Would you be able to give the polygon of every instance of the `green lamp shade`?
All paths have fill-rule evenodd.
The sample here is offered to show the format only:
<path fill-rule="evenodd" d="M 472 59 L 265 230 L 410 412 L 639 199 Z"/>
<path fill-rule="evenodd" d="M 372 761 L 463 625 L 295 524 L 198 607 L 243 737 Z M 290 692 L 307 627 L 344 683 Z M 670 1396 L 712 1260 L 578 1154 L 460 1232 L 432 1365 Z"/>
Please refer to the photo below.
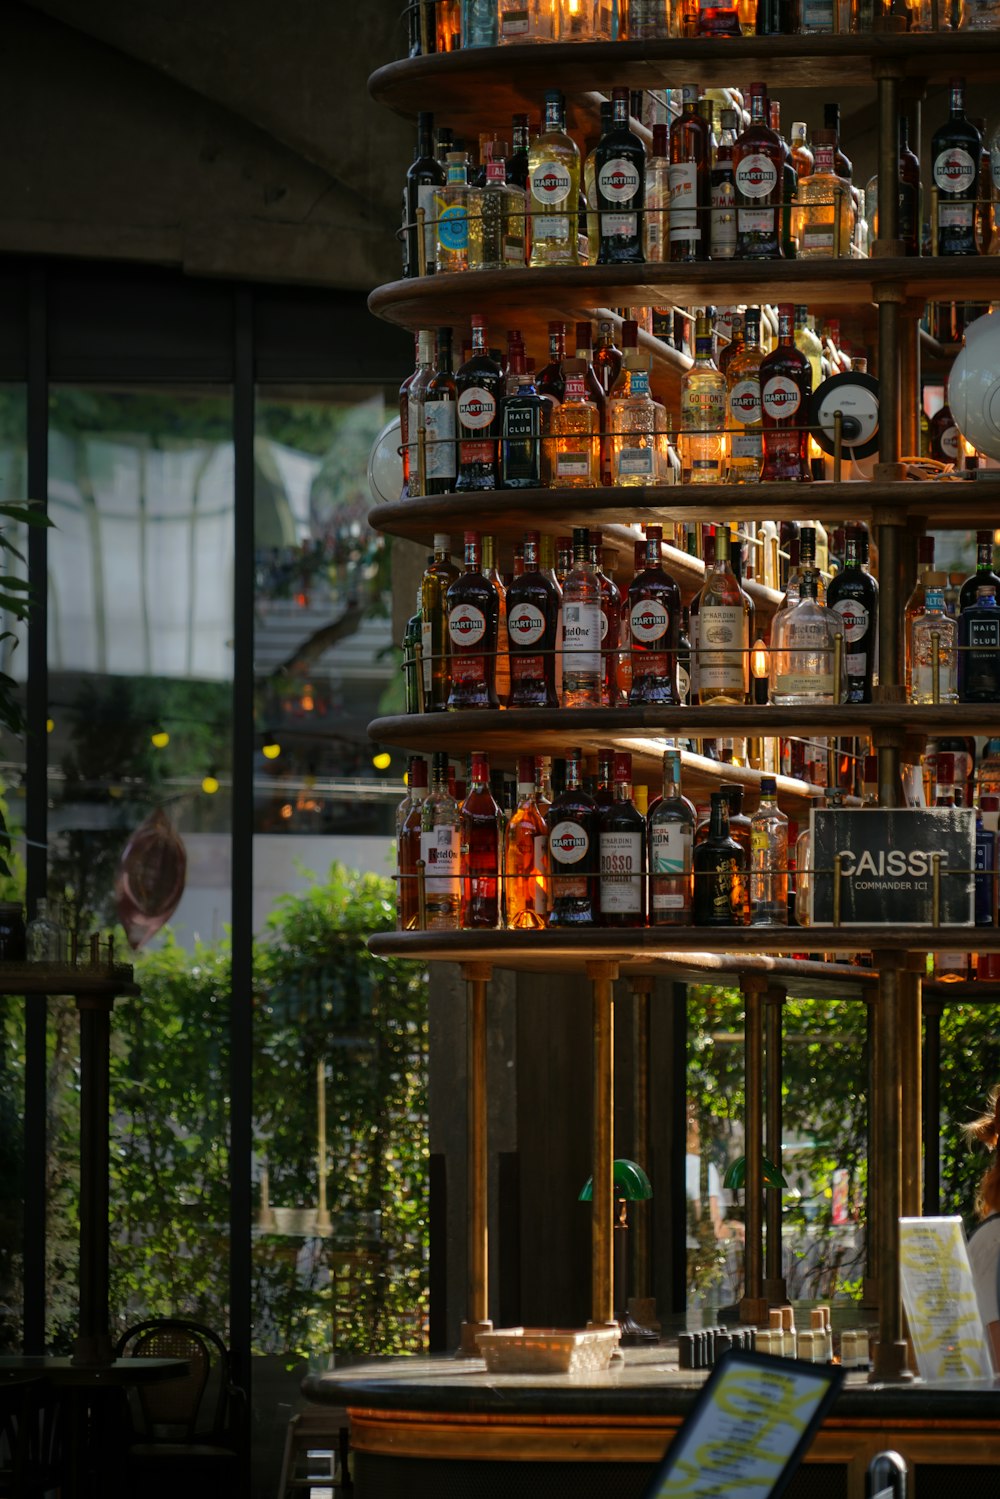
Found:
<path fill-rule="evenodd" d="M 723 1185 L 728 1189 L 742 1189 L 746 1184 L 746 1158 L 744 1154 L 732 1162 L 725 1175 Z M 762 1155 L 763 1183 L 766 1187 L 777 1188 L 787 1188 L 787 1183 L 780 1169 L 765 1156 Z"/>
<path fill-rule="evenodd" d="M 652 1188 L 648 1176 L 638 1163 L 624 1158 L 614 1160 L 614 1187 L 616 1197 L 628 1200 L 643 1200 L 652 1198 Z M 593 1193 L 593 1177 L 587 1180 L 579 1195 L 578 1201 L 592 1201 Z"/>

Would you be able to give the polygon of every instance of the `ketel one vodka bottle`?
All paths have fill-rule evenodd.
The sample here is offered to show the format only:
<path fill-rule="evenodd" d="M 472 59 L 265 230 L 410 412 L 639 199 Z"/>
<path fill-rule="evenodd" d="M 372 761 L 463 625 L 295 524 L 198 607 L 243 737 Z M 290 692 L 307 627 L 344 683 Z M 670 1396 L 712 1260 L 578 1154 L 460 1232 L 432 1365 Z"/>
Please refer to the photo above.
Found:
<path fill-rule="evenodd" d="M 706 573 L 706 581 L 699 595 L 698 623 L 697 673 L 700 703 L 741 704 L 748 702 L 750 682 L 750 649 L 753 605 L 740 586 L 730 564 L 730 535 L 728 523 L 716 528 L 715 562 Z"/>
<path fill-rule="evenodd" d="M 613 114 L 611 129 L 598 145 L 594 161 L 596 206 L 599 217 L 598 264 L 644 263 L 642 223 L 643 217 L 646 151 L 643 142 L 631 130 L 629 124 L 629 89 L 616 87 L 612 92 Z"/>
<path fill-rule="evenodd" d="M 628 705 L 676 705 L 680 703 L 677 685 L 677 659 L 681 606 L 680 592 L 676 583 L 663 568 L 661 560 L 662 530 L 661 526 L 646 526 L 646 566 L 633 579 L 628 592 L 628 617 L 631 647 L 632 677 Z"/>
<path fill-rule="evenodd" d="M 585 528 L 573 528 L 573 566 L 563 582 L 563 627 L 562 640 L 563 682 L 562 705 L 567 708 L 600 707 L 602 700 L 601 626 L 602 618 L 600 581 L 589 559 L 589 531 Z"/>
<path fill-rule="evenodd" d="M 436 752 L 433 757 L 433 784 L 430 794 L 422 801 L 420 854 L 424 867 L 426 925 L 428 930 L 458 929 L 461 924 L 462 899 L 461 860 L 461 831 L 459 807 L 448 790 L 449 770 L 447 753 Z"/>
<path fill-rule="evenodd" d="M 748 920 L 747 863 L 745 851 L 730 835 L 728 802 L 723 791 L 711 792 L 711 813 L 708 836 L 693 852 L 694 877 L 693 915 L 695 925 L 714 926 L 744 925 Z"/>
<path fill-rule="evenodd" d="M 781 215 L 783 196 L 784 151 L 780 138 L 767 124 L 766 84 L 753 82 L 750 89 L 751 122 L 737 139 L 733 149 L 733 161 L 737 208 L 737 259 L 764 259 L 781 258 Z"/>
<path fill-rule="evenodd" d="M 777 480 L 808 481 L 811 477 L 808 459 L 808 415 L 811 390 L 811 372 L 808 359 L 794 345 L 794 307 L 782 303 L 779 307 L 779 343 L 760 365 L 763 451 L 762 478 L 764 482 Z"/>
<path fill-rule="evenodd" d="M 964 79 L 954 77 L 951 81 L 951 105 L 949 118 L 934 134 L 931 145 L 932 174 L 937 196 L 937 219 L 932 231 L 936 229 L 937 253 L 943 256 L 974 255 L 978 253 L 975 232 L 975 212 L 978 193 L 982 146 L 981 134 L 964 115 Z"/>
<path fill-rule="evenodd" d="M 471 782 L 460 812 L 462 848 L 463 895 L 462 928 L 496 928 L 500 923 L 500 834 L 502 819 L 501 810 L 491 792 L 488 755 L 473 751 L 471 758 Z"/>
<path fill-rule="evenodd" d="M 546 814 L 551 897 L 550 928 L 596 925 L 599 909 L 599 853 L 597 809 L 593 800 L 581 787 L 581 750 L 577 748 L 567 751 L 564 789 L 553 801 Z"/>
<path fill-rule="evenodd" d="M 663 757 L 663 794 L 650 810 L 647 830 L 649 889 L 649 925 L 690 925 L 692 897 L 692 864 L 696 811 L 692 803 L 681 794 L 681 752 L 675 749 L 667 749 Z"/>
<path fill-rule="evenodd" d="M 600 883 L 600 907 L 602 925 L 616 927 L 637 927 L 645 925 L 645 843 L 646 821 L 632 801 L 632 758 L 630 753 L 615 753 L 613 759 L 613 801 L 599 813 Z"/>
<path fill-rule="evenodd" d="M 469 358 L 456 373 L 456 385 L 459 441 L 458 454 L 458 476 L 455 487 L 458 492 L 493 490 L 499 487 L 499 440 L 502 432 L 501 405 L 504 394 L 504 377 L 500 365 L 488 354 L 486 325 L 482 316 L 472 315 L 472 350 Z"/>
<path fill-rule="evenodd" d="M 876 661 L 878 621 L 878 583 L 862 566 L 863 535 L 857 526 L 847 526 L 846 531 L 846 547 L 845 566 L 830 582 L 827 594 L 827 606 L 839 614 L 843 623 L 847 690 L 846 701 L 850 703 L 867 703 L 872 701 L 872 682 Z"/>
<path fill-rule="evenodd" d="M 524 571 L 512 581 L 507 594 L 507 623 L 510 657 L 511 684 L 509 708 L 558 707 L 555 666 L 560 604 L 557 586 L 549 574 L 541 570 L 539 532 L 527 532 L 524 539 Z"/>
<path fill-rule="evenodd" d="M 495 683 L 499 622 L 499 598 L 491 580 L 481 571 L 481 543 L 479 533 L 469 531 L 464 536 L 465 571 L 449 586 L 447 594 L 448 632 L 451 683 L 447 709 L 497 708 L 499 704 Z"/>
<path fill-rule="evenodd" d="M 548 91 L 545 96 L 545 118 L 542 132 L 529 147 L 529 210 L 531 217 L 529 265 L 533 266 L 578 264 L 579 260 L 578 237 L 578 220 L 581 166 L 579 149 L 565 130 L 565 101 L 560 91 Z"/>

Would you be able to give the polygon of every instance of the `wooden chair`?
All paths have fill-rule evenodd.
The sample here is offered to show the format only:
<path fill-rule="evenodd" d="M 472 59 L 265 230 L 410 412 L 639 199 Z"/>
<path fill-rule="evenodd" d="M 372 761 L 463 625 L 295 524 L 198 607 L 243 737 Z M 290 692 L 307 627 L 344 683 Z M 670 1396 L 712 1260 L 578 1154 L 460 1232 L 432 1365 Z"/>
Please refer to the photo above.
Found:
<path fill-rule="evenodd" d="M 141 1480 L 143 1495 L 178 1495 L 178 1482 L 183 1482 L 185 1499 L 218 1494 L 218 1485 L 234 1474 L 240 1446 L 246 1402 L 243 1392 L 231 1383 L 229 1352 L 220 1337 L 204 1324 L 181 1318 L 153 1318 L 136 1325 L 123 1335 L 116 1348 L 117 1357 L 166 1357 L 186 1359 L 189 1374 L 168 1381 L 133 1386 L 128 1393 L 131 1430 L 126 1463 L 130 1479 Z"/>
<path fill-rule="evenodd" d="M 0 1377 L 0 1495 L 5 1499 L 37 1499 L 58 1489 L 61 1482 L 61 1466 L 58 1404 L 44 1375 L 24 1372 L 6 1373 Z"/>

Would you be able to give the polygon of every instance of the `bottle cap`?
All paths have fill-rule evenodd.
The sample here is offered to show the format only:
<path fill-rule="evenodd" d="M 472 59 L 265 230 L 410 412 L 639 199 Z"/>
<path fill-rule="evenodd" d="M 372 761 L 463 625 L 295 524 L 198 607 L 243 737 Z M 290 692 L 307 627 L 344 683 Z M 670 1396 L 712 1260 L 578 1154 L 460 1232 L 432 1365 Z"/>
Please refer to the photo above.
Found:
<path fill-rule="evenodd" d="M 436 751 L 433 755 L 433 768 L 435 775 L 447 775 L 449 768 L 449 761 L 447 752 L 443 751 Z"/>
<path fill-rule="evenodd" d="M 590 546 L 600 548 L 603 546 L 603 532 L 600 530 L 595 530 L 591 529 L 589 533 Z"/>
<path fill-rule="evenodd" d="M 615 752 L 613 759 L 613 779 L 617 782 L 631 782 L 632 772 L 632 755 L 628 752 Z"/>
<path fill-rule="evenodd" d="M 761 795 L 775 795 L 777 790 L 776 778 L 767 776 L 761 778 L 760 787 Z"/>
<path fill-rule="evenodd" d="M 627 319 L 622 322 L 622 349 L 638 348 L 638 324 L 637 320 Z"/>
<path fill-rule="evenodd" d="M 409 788 L 418 787 L 428 787 L 428 768 L 426 759 L 421 756 L 411 756 L 408 763 L 408 784 Z"/>
<path fill-rule="evenodd" d="M 530 755 L 519 755 L 517 763 L 517 778 L 518 786 L 534 784 L 535 766 L 535 758 Z"/>
<path fill-rule="evenodd" d="M 647 542 L 651 540 L 662 540 L 662 525 L 646 525 L 645 531 Z"/>
<path fill-rule="evenodd" d="M 735 109 L 724 108 L 721 112 L 721 122 L 723 130 L 735 131 L 737 127 L 738 119 L 737 113 Z"/>
<path fill-rule="evenodd" d="M 985 812 L 997 811 L 1000 807 L 1000 796 L 988 793 L 981 796 L 980 801 L 980 809 Z"/>
<path fill-rule="evenodd" d="M 449 534 L 445 533 L 434 533 L 433 540 L 434 552 L 443 551 L 450 552 L 451 546 L 451 539 Z"/>
<path fill-rule="evenodd" d="M 978 530 L 976 534 L 977 546 L 993 545 L 993 530 Z"/>

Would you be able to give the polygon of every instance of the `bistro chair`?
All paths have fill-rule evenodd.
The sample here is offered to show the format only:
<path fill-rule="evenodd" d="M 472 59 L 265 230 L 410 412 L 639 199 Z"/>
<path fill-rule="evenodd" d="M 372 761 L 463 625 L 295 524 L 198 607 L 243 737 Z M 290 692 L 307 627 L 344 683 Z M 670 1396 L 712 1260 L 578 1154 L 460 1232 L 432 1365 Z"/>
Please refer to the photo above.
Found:
<path fill-rule="evenodd" d="M 45 1495 L 57 1492 L 61 1483 L 61 1461 L 57 1402 L 43 1374 L 23 1372 L 5 1373 L 0 1378 L 0 1496 L 4 1499 L 40 1499 Z"/>
<path fill-rule="evenodd" d="M 162 1382 L 137 1384 L 129 1389 L 128 1409 L 132 1428 L 125 1461 L 130 1479 L 141 1480 L 143 1496 L 178 1495 L 178 1482 L 183 1483 L 185 1499 L 219 1494 L 219 1484 L 234 1475 L 246 1405 L 244 1392 L 231 1382 L 229 1352 L 220 1337 L 204 1324 L 180 1318 L 148 1319 L 125 1332 L 116 1348 L 118 1358 L 179 1358 L 188 1361 L 189 1373 Z"/>

